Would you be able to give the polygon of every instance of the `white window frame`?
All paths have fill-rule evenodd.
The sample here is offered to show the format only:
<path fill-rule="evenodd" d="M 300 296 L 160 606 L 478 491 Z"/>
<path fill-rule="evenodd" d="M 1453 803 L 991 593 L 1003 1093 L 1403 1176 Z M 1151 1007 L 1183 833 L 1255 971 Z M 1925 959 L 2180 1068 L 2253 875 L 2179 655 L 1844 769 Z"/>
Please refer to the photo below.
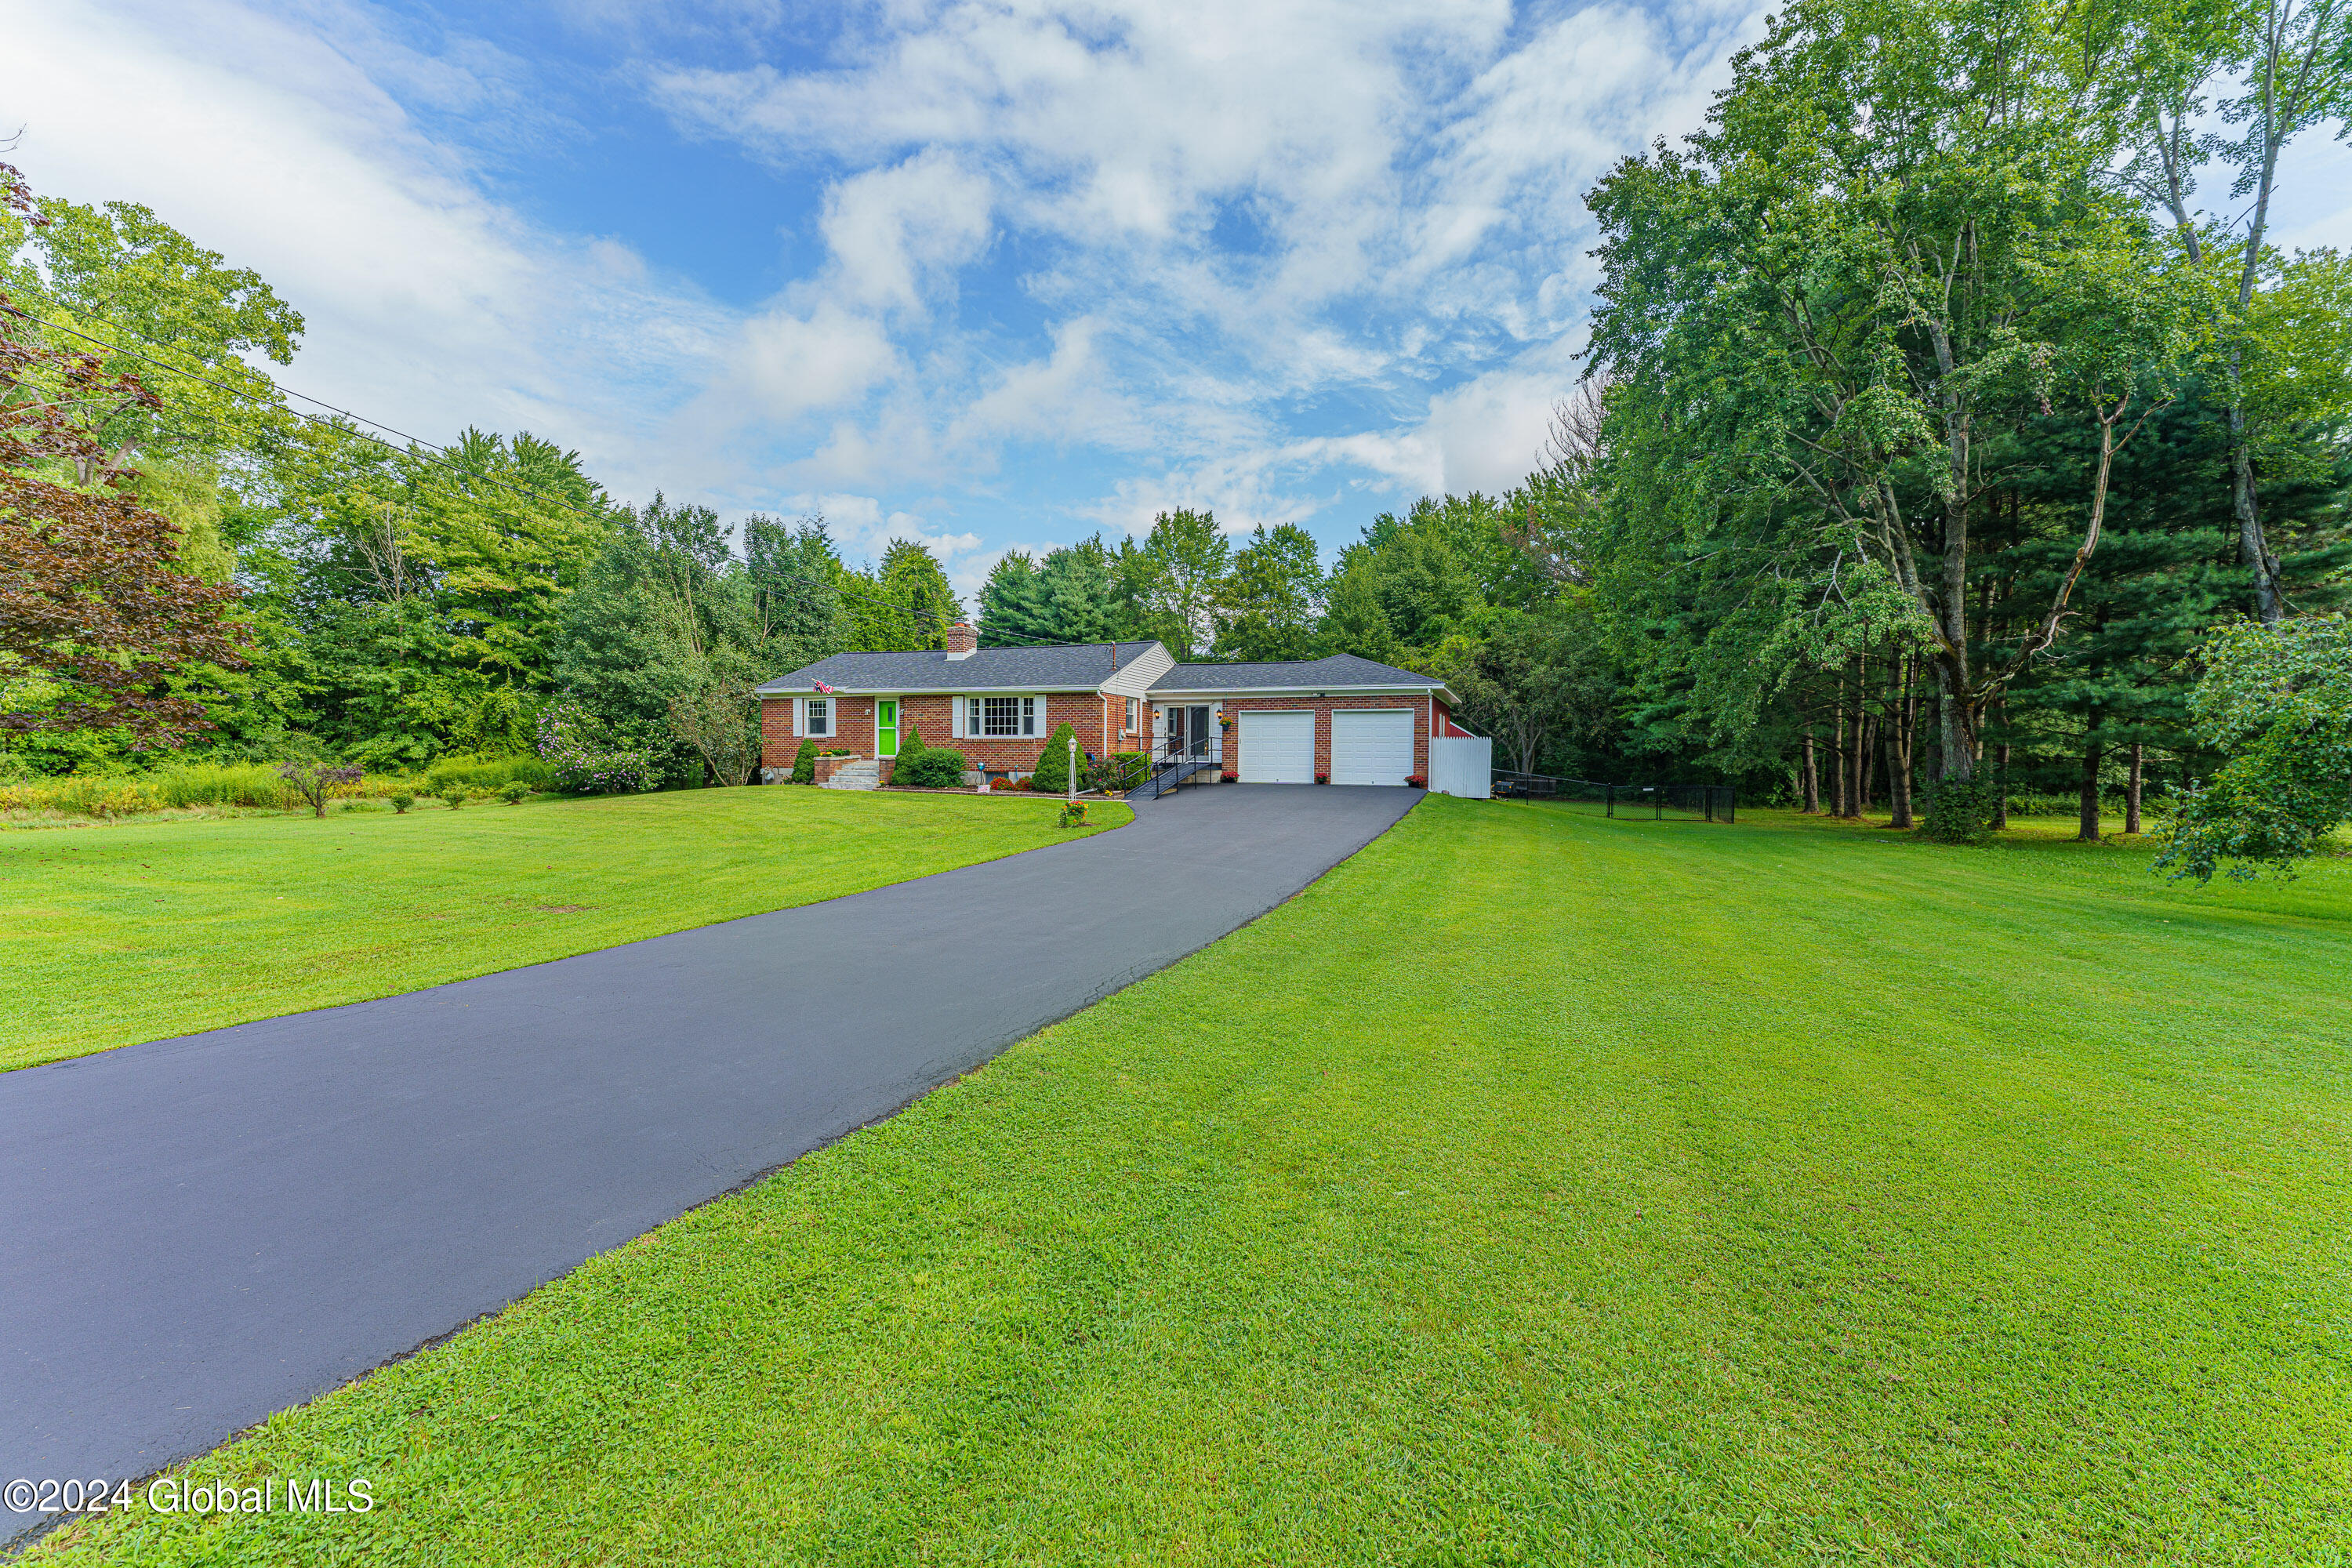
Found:
<path fill-rule="evenodd" d="M 966 738 L 1003 741 L 1040 738 L 1045 732 L 1047 700 L 1038 693 L 971 693 L 960 700 L 971 706 L 961 709 L 963 715 Z M 988 729 L 988 703 L 1006 701 L 1016 704 L 1013 721 L 1017 727 L 1013 732 L 991 732 Z"/>
<path fill-rule="evenodd" d="M 1132 734 L 1138 732 L 1139 719 L 1139 698 L 1129 697 L 1125 700 L 1125 721 L 1123 733 Z"/>
<path fill-rule="evenodd" d="M 798 733 L 810 738 L 831 738 L 835 735 L 837 723 L 837 700 L 828 697 L 808 697 L 798 700 L 801 722 L 798 728 Z M 822 710 L 823 721 L 821 727 L 814 712 Z"/>

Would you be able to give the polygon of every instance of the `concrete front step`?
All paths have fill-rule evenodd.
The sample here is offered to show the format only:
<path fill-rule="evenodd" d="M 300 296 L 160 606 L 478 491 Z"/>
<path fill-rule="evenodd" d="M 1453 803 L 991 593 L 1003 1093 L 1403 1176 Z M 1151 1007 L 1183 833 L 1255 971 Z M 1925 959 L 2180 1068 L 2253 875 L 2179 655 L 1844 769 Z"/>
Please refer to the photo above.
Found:
<path fill-rule="evenodd" d="M 880 764 L 874 759 L 862 759 L 842 766 L 822 784 L 822 787 L 849 790 L 872 790 L 879 787 L 881 780 Z"/>

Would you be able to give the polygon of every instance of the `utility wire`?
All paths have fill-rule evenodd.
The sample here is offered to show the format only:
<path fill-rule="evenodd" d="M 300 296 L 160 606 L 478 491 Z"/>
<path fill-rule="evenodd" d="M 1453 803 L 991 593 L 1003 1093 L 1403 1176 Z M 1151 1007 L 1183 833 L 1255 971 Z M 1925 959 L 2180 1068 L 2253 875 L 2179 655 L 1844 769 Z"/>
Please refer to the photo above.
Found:
<path fill-rule="evenodd" d="M 436 459 L 459 476 L 494 483 L 544 505 L 595 522 L 606 520 L 563 499 L 547 496 L 514 480 L 465 468 L 452 449 L 282 385 L 268 374 L 255 370 L 275 391 L 324 407 L 341 418 L 384 431 L 436 454 Z M 250 390 L 36 315 L 10 303 L 0 302 L 0 312 L 78 338 L 96 346 L 262 405 L 275 406 Z M 904 618 L 917 627 L 924 626 L 927 616 L 942 631 L 953 625 L 942 611 L 925 611 L 787 570 L 775 574 L 813 588 L 823 588 Z M 337 419 L 288 407 L 285 412 L 313 423 L 348 431 L 397 454 L 404 450 L 371 430 L 338 425 Z M 1007 641 L 1033 647 L 1102 647 L 1097 642 L 1067 643 L 997 632 L 991 634 L 992 645 Z M 169 347 L 133 327 L 126 329 L 159 349 Z"/>

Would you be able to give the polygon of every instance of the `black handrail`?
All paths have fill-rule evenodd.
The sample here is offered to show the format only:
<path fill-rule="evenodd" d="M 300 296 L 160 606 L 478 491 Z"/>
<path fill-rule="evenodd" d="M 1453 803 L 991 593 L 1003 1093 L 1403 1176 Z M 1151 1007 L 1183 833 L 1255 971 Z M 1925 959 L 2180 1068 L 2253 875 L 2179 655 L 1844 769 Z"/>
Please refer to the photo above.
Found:
<path fill-rule="evenodd" d="M 1223 771 L 1223 737 L 1218 735 L 1162 742 L 1152 754 L 1151 772 L 1147 785 L 1155 800 L 1188 784 L 1197 784 L 1201 774 L 1213 769 L 1221 775 Z"/>

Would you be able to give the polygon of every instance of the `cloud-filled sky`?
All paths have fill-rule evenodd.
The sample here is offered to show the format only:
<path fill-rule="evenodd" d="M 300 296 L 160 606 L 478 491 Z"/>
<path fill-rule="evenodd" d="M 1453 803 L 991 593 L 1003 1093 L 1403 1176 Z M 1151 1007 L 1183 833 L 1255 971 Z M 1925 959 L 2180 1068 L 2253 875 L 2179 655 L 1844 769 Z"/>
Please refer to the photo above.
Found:
<path fill-rule="evenodd" d="M 236 264 L 257 268 L 310 322 L 287 385 L 437 441 L 466 426 L 532 430 L 573 447 L 616 495 L 705 500 L 727 513 L 823 510 L 853 558 L 898 535 L 932 542 L 968 593 L 1001 552 L 1145 526 L 1162 507 L 1210 506 L 1228 528 L 1297 521 L 1333 552 L 1375 515 L 1430 491 L 1506 489 L 1532 465 L 1551 401 L 1573 384 L 1592 274 L 1581 192 L 1618 156 L 1695 127 L 1734 49 L 1759 33 L 1764 7 L 1740 0 L 1517 6 L 1501 0 L 877 0 L 867 5 L 561 0 L 478 9 L 337 0 L 50 0 L 12 11 L 0 63 L 0 133 L 23 126 L 13 159 L 45 194 L 138 200 Z M 2352 157 L 2322 142 L 2290 168 L 2281 239 L 2303 244 L 2352 240 Z"/>

